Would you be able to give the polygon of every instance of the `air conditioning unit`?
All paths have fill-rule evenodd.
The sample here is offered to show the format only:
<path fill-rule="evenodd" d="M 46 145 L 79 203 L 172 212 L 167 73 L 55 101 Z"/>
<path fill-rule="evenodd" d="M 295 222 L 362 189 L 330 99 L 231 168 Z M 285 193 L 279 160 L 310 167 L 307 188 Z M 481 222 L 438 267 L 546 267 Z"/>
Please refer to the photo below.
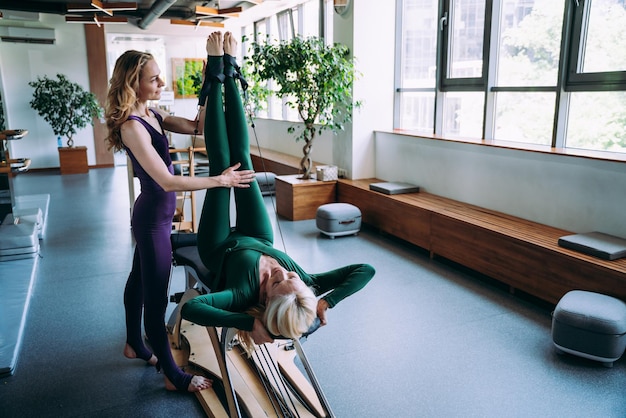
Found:
<path fill-rule="evenodd" d="M 9 20 L 24 21 L 39 21 L 39 13 L 33 12 L 29 12 L 10 10 L 0 9 L 0 13 L 3 19 Z"/>
<path fill-rule="evenodd" d="M 4 26 L 0 26 L 0 39 L 4 42 L 30 43 L 39 44 L 55 44 L 55 30 L 46 28 L 18 27 Z"/>

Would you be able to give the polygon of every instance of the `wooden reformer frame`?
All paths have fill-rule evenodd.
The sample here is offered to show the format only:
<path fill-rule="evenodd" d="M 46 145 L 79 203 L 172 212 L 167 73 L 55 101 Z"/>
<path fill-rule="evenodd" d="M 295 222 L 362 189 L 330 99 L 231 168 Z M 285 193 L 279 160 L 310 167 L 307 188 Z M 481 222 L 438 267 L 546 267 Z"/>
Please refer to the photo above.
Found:
<path fill-rule="evenodd" d="M 203 375 L 214 380 L 213 387 L 198 392 L 197 396 L 208 417 L 247 417 L 335 417 L 332 411 L 302 347 L 301 342 L 308 337 L 308 333 L 299 340 L 277 338 L 273 343 L 259 346 L 250 359 L 236 340 L 236 329 L 199 326 L 183 319 L 180 313 L 182 306 L 190 299 L 201 294 L 199 290 L 191 288 L 184 293 L 170 319 L 169 328 L 173 354 L 179 365 L 189 372 Z M 304 373 L 296 364 L 296 357 L 300 360 Z"/>

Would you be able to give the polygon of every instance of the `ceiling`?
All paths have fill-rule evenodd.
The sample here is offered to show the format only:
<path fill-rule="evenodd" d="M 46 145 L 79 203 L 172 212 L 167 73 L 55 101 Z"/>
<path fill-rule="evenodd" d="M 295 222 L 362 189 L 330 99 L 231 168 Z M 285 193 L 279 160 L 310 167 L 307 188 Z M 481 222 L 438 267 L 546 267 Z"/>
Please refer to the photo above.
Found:
<path fill-rule="evenodd" d="M 200 1 L 188 0 L 137 0 L 131 2 L 137 4 L 137 10 L 114 11 L 112 16 L 121 18 L 126 17 L 130 23 L 139 22 L 143 19 L 151 19 L 157 18 L 183 20 L 194 22 L 199 20 L 218 23 L 232 17 L 233 15 L 210 16 L 202 15 L 196 15 L 196 6 L 202 6 L 217 9 L 241 8 L 241 13 L 245 13 L 250 9 L 262 3 L 264 0 L 204 0 Z M 0 4 L 0 11 L 4 11 L 5 18 L 12 13 L 7 11 L 14 11 L 19 18 L 19 12 L 30 12 L 56 14 L 66 16 L 77 16 L 92 17 L 96 14 L 104 16 L 107 15 L 94 8 L 93 11 L 75 12 L 68 12 L 68 4 L 83 4 L 87 9 L 91 8 L 91 0 L 2 0 Z M 100 0 L 106 7 L 106 3 L 129 3 L 125 0 L 113 1 Z"/>

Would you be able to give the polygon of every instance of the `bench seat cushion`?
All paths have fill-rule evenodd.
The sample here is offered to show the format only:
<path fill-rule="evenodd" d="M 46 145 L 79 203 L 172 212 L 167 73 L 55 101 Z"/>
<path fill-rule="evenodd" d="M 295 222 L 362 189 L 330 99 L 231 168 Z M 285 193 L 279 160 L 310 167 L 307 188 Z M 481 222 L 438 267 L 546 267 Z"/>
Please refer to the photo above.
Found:
<path fill-rule="evenodd" d="M 618 237 L 598 232 L 585 233 L 570 235 L 559 238 L 558 243 L 560 246 L 571 249 L 600 258 L 608 260 L 613 260 L 626 257 L 626 240 Z"/>
<path fill-rule="evenodd" d="M 376 191 L 382 193 L 390 195 L 402 194 L 413 193 L 419 192 L 419 186 L 407 183 L 399 182 L 380 182 L 370 184 L 370 190 Z"/>

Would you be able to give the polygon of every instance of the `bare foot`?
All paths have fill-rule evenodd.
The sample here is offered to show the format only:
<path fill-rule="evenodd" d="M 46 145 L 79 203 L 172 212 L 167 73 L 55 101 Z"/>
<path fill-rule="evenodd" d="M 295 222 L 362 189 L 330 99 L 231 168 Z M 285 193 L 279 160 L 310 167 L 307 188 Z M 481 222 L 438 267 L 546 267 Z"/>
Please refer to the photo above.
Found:
<path fill-rule="evenodd" d="M 212 380 L 211 380 L 199 375 L 195 375 L 188 386 L 187 391 L 190 392 L 198 392 L 202 390 L 206 389 L 212 386 Z M 172 391 L 176 391 L 176 388 L 167 377 L 164 377 L 165 381 L 165 386 L 167 390 Z"/>
<path fill-rule="evenodd" d="M 136 353 L 132 347 L 127 343 L 126 343 L 124 348 L 123 353 L 126 358 L 132 359 L 136 359 L 137 357 Z M 157 357 L 153 354 L 149 360 L 147 360 L 147 363 L 152 366 L 156 365 L 158 361 Z"/>
<path fill-rule="evenodd" d="M 236 39 L 231 32 L 226 32 L 224 35 L 224 40 L 223 44 L 224 52 L 229 55 L 234 56 L 236 55 L 237 51 L 237 41 Z"/>
<path fill-rule="evenodd" d="M 224 56 L 224 49 L 223 36 L 221 31 L 217 31 L 210 34 L 207 39 L 206 45 L 206 49 L 209 56 Z"/>

